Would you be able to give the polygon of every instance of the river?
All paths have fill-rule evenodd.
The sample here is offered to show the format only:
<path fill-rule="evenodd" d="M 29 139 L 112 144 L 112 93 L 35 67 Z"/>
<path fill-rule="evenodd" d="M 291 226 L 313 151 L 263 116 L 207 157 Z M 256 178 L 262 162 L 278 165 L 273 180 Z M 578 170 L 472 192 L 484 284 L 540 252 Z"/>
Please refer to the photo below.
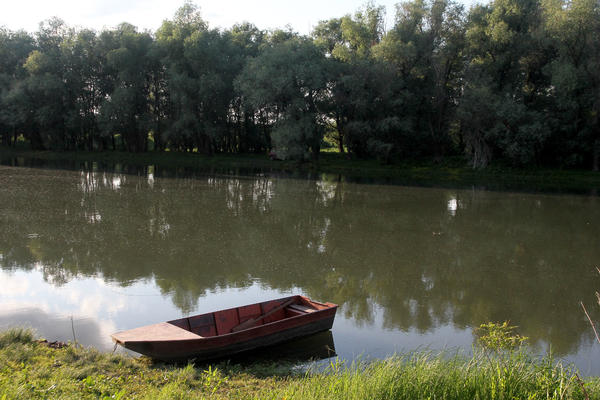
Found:
<path fill-rule="evenodd" d="M 306 180 L 277 174 L 182 173 L 150 167 L 133 170 L 118 166 L 105 171 L 91 164 L 81 168 L 61 169 L 0 166 L 0 326 L 28 325 L 50 340 L 75 340 L 84 345 L 112 351 L 111 332 L 297 293 L 340 304 L 330 339 L 340 359 L 368 358 L 426 349 L 469 352 L 475 342 L 474 329 L 484 322 L 509 320 L 526 337 L 534 352 L 548 352 L 577 366 L 583 375 L 600 375 L 600 349 L 579 303 L 583 301 L 595 320 L 600 319 L 600 307 L 595 301 L 595 292 L 600 289 L 600 276 L 594 267 L 600 265 L 600 198 L 595 196 L 416 187 L 357 182 L 335 175 Z"/>

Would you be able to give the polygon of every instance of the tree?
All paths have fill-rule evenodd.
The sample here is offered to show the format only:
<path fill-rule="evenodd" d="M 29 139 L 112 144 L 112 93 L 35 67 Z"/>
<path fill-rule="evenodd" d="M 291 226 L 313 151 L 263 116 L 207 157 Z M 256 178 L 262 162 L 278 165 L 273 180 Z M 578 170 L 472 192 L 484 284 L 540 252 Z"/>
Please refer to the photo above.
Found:
<path fill-rule="evenodd" d="M 398 118 L 406 121 L 405 125 L 409 127 L 412 141 L 421 143 L 421 148 L 412 147 L 411 152 L 430 154 L 438 158 L 442 157 L 448 150 L 451 145 L 450 131 L 454 120 L 456 105 L 461 94 L 464 59 L 465 35 L 465 20 L 462 6 L 450 1 L 442 0 L 427 1 L 417 0 L 398 4 L 395 26 L 384 38 L 380 45 L 374 51 L 377 57 L 393 67 L 396 72 L 397 90 L 401 93 L 409 93 L 398 112 Z"/>
<path fill-rule="evenodd" d="M 548 120 L 544 117 L 548 79 L 541 73 L 550 59 L 541 29 L 541 8 L 539 3 L 519 0 L 496 0 L 488 6 L 476 6 L 471 10 L 467 24 L 468 62 L 464 77 L 466 84 L 464 90 L 465 101 L 460 104 L 460 123 L 468 154 L 472 157 L 473 167 L 484 167 L 494 158 L 504 158 L 516 165 L 540 162 L 549 131 Z M 479 115 L 477 109 L 491 112 L 487 116 Z"/>
<path fill-rule="evenodd" d="M 372 48 L 380 42 L 384 34 L 385 10 L 384 6 L 375 6 L 373 2 L 368 2 L 363 9 L 356 12 L 353 19 L 349 14 L 339 20 L 339 26 L 341 42 L 336 42 L 330 54 L 343 61 L 349 61 L 357 59 L 364 59 L 370 57 Z M 332 20 L 329 24 L 337 25 L 337 20 Z"/>
<path fill-rule="evenodd" d="M 152 37 L 146 33 L 139 33 L 134 26 L 127 24 L 122 24 L 113 32 L 102 32 L 104 42 L 112 42 L 115 48 L 108 51 L 106 55 L 106 62 L 111 71 L 112 88 L 100 108 L 100 118 L 103 128 L 103 134 L 114 138 L 114 134 L 119 134 L 126 149 L 131 152 L 142 152 L 147 150 L 148 134 L 152 125 L 152 120 L 148 95 L 150 83 L 149 68 L 149 55 L 152 43 Z"/>
<path fill-rule="evenodd" d="M 270 139 L 266 125 L 260 123 L 259 115 L 249 102 L 245 101 L 243 94 L 234 86 L 234 92 L 230 107 L 230 124 L 231 134 L 235 139 L 231 141 L 234 146 L 230 146 L 230 150 L 244 153 L 246 152 L 265 153 L 270 144 Z M 228 57 L 229 64 L 235 66 L 235 77 L 239 76 L 249 59 L 259 55 L 265 43 L 266 37 L 265 33 L 252 24 L 246 23 L 235 25 L 227 33 L 232 46 L 232 52 Z"/>
<path fill-rule="evenodd" d="M 214 108 L 211 100 L 207 98 L 221 83 L 215 73 L 211 78 L 206 77 L 213 72 L 208 69 L 212 61 L 211 57 L 218 57 L 218 54 L 206 54 L 215 50 L 213 46 L 220 36 L 218 31 L 208 31 L 208 26 L 202 19 L 196 6 L 190 3 L 186 3 L 177 12 L 173 21 L 165 21 L 158 34 L 158 40 L 166 57 L 162 60 L 167 69 L 167 88 L 169 95 L 169 105 L 170 119 L 165 133 L 173 148 L 190 151 L 196 149 L 201 152 L 211 155 L 214 151 L 214 138 L 220 125 L 215 119 L 220 119 L 214 115 L 208 115 Z"/>
<path fill-rule="evenodd" d="M 275 150 L 279 157 L 297 159 L 318 158 L 322 138 L 324 133 L 323 104 L 325 99 L 328 79 L 325 58 L 314 44 L 307 38 L 295 36 L 282 42 L 276 42 L 267 48 L 256 58 L 250 60 L 235 83 L 247 101 L 267 117 L 268 122 L 274 126 L 271 136 Z M 276 31 L 274 37 L 278 36 Z"/>
<path fill-rule="evenodd" d="M 568 165 L 577 165 L 584 164 L 591 165 L 593 170 L 598 171 L 600 167 L 600 99 L 600 60 L 600 3 L 595 0 L 575 0 L 571 1 L 549 0 L 544 3 L 544 24 L 557 56 L 546 69 L 551 78 L 551 93 L 553 97 L 553 109 L 556 121 L 553 131 L 553 157 Z"/>
<path fill-rule="evenodd" d="M 26 100 L 22 104 L 28 108 L 32 120 L 29 128 L 25 135 L 31 141 L 33 148 L 44 149 L 62 150 L 73 148 L 73 139 L 68 131 L 67 122 L 67 115 L 73 104 L 74 94 L 67 81 L 62 49 L 64 42 L 74 35 L 74 31 L 68 28 L 63 21 L 57 18 L 53 18 L 41 23 L 36 35 L 37 46 L 29 55 L 24 65 L 28 74 L 25 80 L 24 93 Z"/>
<path fill-rule="evenodd" d="M 71 138 L 70 149 L 86 149 L 91 151 L 105 147 L 101 140 L 97 118 L 97 114 L 104 95 L 102 82 L 103 76 L 104 59 L 99 50 L 97 34 L 90 30 L 81 30 L 65 40 L 61 46 L 62 54 L 62 61 L 65 85 L 68 89 L 70 101 L 66 114 L 66 128 Z"/>
<path fill-rule="evenodd" d="M 328 61 L 327 66 L 331 77 L 328 86 L 327 116 L 331 127 L 337 131 L 336 139 L 341 153 L 347 145 L 350 152 L 360 157 L 376 155 L 388 160 L 393 146 L 393 137 L 397 130 L 398 120 L 390 111 L 396 103 L 393 90 L 394 83 L 387 67 L 373 58 L 373 48 L 379 44 L 384 36 L 384 23 L 385 11 L 383 7 L 376 7 L 373 3 L 369 3 L 353 16 L 347 15 L 339 19 L 321 21 L 312 34 L 314 40 Z"/>
<path fill-rule="evenodd" d="M 21 103 L 26 103 L 26 97 L 24 93 L 24 86 L 23 82 L 26 76 L 26 71 L 23 66 L 29 54 L 34 48 L 34 41 L 32 37 L 23 31 L 14 32 L 4 29 L 0 29 L 0 140 L 0 144 L 7 146 L 16 144 L 18 134 L 25 131 L 28 120 L 27 109 L 26 105 Z"/>

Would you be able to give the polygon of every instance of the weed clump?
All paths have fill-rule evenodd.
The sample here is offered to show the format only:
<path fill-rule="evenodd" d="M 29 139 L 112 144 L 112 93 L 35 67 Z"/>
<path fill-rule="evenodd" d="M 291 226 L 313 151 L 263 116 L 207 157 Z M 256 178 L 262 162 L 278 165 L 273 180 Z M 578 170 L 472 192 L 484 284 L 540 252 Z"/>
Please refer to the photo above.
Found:
<path fill-rule="evenodd" d="M 495 323 L 491 322 L 479 325 L 481 326 L 475 330 L 475 333 L 478 337 L 478 343 L 485 349 L 496 351 L 513 351 L 525 344 L 529 337 L 526 337 L 514 332 L 518 327 L 514 326 L 510 326 L 508 321 L 504 321 L 503 323 Z"/>
<path fill-rule="evenodd" d="M 26 344 L 34 342 L 34 334 L 31 329 L 23 328 L 10 328 L 0 333 L 0 350 L 10 345 L 15 344 Z"/>

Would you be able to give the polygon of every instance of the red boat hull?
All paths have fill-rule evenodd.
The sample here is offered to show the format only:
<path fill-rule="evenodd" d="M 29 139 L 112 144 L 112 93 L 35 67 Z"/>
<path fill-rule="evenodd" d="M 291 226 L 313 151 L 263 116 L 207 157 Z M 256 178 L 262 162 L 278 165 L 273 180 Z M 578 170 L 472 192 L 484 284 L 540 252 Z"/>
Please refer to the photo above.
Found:
<path fill-rule="evenodd" d="M 126 348 L 153 358 L 168 361 L 174 361 L 194 359 L 203 360 L 225 357 L 249 350 L 272 345 L 304 336 L 331 329 L 337 308 L 334 303 L 319 303 L 302 296 L 292 296 L 286 298 L 189 317 L 118 333 L 112 335 L 114 341 Z M 258 320 L 255 325 L 243 330 L 235 331 L 236 327 L 248 324 L 250 320 Z M 278 309 L 291 302 L 289 307 Z M 269 317 L 260 319 L 264 314 Z"/>

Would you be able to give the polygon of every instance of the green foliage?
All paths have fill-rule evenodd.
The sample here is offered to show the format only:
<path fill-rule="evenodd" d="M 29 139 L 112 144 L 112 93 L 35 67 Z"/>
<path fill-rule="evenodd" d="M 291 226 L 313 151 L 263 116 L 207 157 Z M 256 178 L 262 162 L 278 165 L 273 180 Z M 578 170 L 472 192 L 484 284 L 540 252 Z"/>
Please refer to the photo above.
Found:
<path fill-rule="evenodd" d="M 464 74 L 467 81 L 463 100 L 459 107 L 459 118 L 466 145 L 474 167 L 484 167 L 494 158 L 506 160 L 515 165 L 539 164 L 543 159 L 549 136 L 550 128 L 546 113 L 548 102 L 547 92 L 550 84 L 548 77 L 540 72 L 550 60 L 549 44 L 541 28 L 541 13 L 540 4 L 536 2 L 522 2 L 514 0 L 498 0 L 487 6 L 477 6 L 470 11 L 466 32 L 468 64 Z"/>
<path fill-rule="evenodd" d="M 523 355 L 519 355 L 505 359 L 489 358 L 483 354 L 477 353 L 471 359 L 458 355 L 422 353 L 413 355 L 399 356 L 380 361 L 368 363 L 358 363 L 348 366 L 338 363 L 333 363 L 325 373 L 308 373 L 304 379 L 292 381 L 288 387 L 284 387 L 281 395 L 286 398 L 303 399 L 364 399 L 368 398 L 387 399 L 529 399 L 541 398 L 558 399 L 584 399 L 586 395 L 579 385 L 574 372 L 549 358 L 534 360 Z M 586 384 L 586 393 L 592 393 L 598 382 L 591 381 Z"/>
<path fill-rule="evenodd" d="M 319 124 L 315 115 L 310 113 L 304 113 L 300 115 L 285 115 L 273 128 L 272 135 L 272 142 L 276 152 L 277 157 L 282 160 L 305 160 L 311 158 L 311 151 L 316 155 L 320 150 L 320 142 L 323 136 L 323 126 Z"/>
<path fill-rule="evenodd" d="M 554 113 L 552 134 L 553 148 L 553 156 L 568 165 L 581 164 L 581 160 L 598 171 L 600 164 L 600 79 L 597 72 L 600 65 L 600 4 L 592 0 L 575 0 L 566 4 L 556 1 L 548 1 L 544 3 L 544 26 L 556 56 L 545 68 L 545 72 L 551 78 L 553 99 L 552 106 Z"/>
<path fill-rule="evenodd" d="M 41 343 L 16 338 L 15 332 L 0 335 L 4 338 L 12 337 L 0 351 L 0 399 L 30 398 L 93 399 L 122 399 L 129 398 L 152 399 L 228 399 L 232 398 L 307 399 L 429 399 L 433 398 L 454 399 L 512 399 L 519 398 L 576 399 L 595 398 L 600 395 L 600 381 L 596 378 L 579 380 L 576 371 L 559 363 L 548 357 L 539 359 L 522 352 L 513 352 L 501 358 L 478 352 L 471 357 L 445 353 L 420 353 L 395 356 L 384 360 L 346 364 L 334 360 L 327 369 L 317 368 L 295 374 L 289 368 L 281 375 L 278 367 L 259 364 L 245 367 L 226 363 L 206 366 L 153 364 L 147 359 L 108 354 L 73 346 L 61 349 L 52 349 Z"/>
<path fill-rule="evenodd" d="M 120 134 L 126 148 L 129 152 L 142 152 L 147 150 L 147 139 L 151 124 L 151 115 L 147 89 L 150 84 L 151 57 L 152 39 L 148 33 L 138 33 L 135 27 L 124 23 L 119 26 L 117 32 L 112 32 L 103 39 L 112 43 L 106 54 L 106 63 L 111 72 L 108 77 L 112 84 L 112 89 L 109 97 L 105 98 L 100 105 L 99 122 L 104 137 L 112 137 L 116 134 Z"/>
<path fill-rule="evenodd" d="M 262 54 L 249 62 L 236 82 L 238 89 L 251 106 L 256 109 L 268 119 L 272 121 L 272 138 L 275 150 L 280 158 L 285 159 L 289 158 L 302 160 L 308 158 L 311 153 L 313 157 L 318 157 L 321 142 L 325 129 L 320 117 L 325 99 L 328 79 L 327 59 L 310 40 L 299 38 L 293 38 L 274 44 L 263 50 Z"/>
<path fill-rule="evenodd" d="M 34 334 L 31 330 L 22 328 L 12 328 L 3 331 L 0 335 L 0 350 L 10 345 L 15 344 L 28 344 L 32 342 L 34 338 Z"/>
<path fill-rule="evenodd" d="M 496 351 L 507 350 L 515 350 L 524 344 L 529 339 L 514 332 L 517 327 L 508 325 L 510 324 L 505 320 L 502 324 L 490 322 L 485 324 L 481 324 L 479 328 L 477 328 L 475 332 L 478 337 L 478 342 L 483 348 Z"/>
<path fill-rule="evenodd" d="M 600 6 L 597 0 L 497 0 L 467 9 L 452 0 L 410 0 L 397 5 L 394 26 L 385 31 L 386 9 L 370 1 L 355 13 L 320 22 L 308 38 L 288 29 L 266 32 L 246 22 L 225 30 L 211 29 L 194 3 L 188 1 L 152 35 L 126 23 L 100 32 L 69 27 L 57 17 L 43 22 L 34 35 L 0 29 L 0 145 L 14 146 L 22 135 L 33 149 L 72 150 L 180 151 L 207 153 L 263 153 L 274 150 L 280 157 L 303 160 L 318 157 L 325 130 L 340 150 L 354 156 L 389 162 L 403 158 L 426 158 L 438 161 L 447 156 L 466 155 L 473 168 L 484 168 L 494 161 L 515 166 L 585 167 L 600 170 L 600 25 Z"/>

